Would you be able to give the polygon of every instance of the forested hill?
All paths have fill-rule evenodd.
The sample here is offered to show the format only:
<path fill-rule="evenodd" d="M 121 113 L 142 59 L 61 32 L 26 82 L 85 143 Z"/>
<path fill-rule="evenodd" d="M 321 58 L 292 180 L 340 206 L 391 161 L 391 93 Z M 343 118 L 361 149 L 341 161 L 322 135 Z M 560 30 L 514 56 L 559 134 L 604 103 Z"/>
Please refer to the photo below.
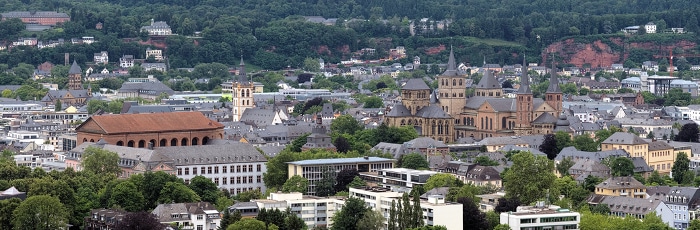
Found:
<path fill-rule="evenodd" d="M 429 54 L 425 50 L 450 44 L 456 45 L 458 59 L 475 63 L 485 57 L 489 63 L 518 63 L 514 53 L 529 52 L 535 57 L 549 45 L 566 37 L 616 33 L 624 27 L 655 22 L 660 30 L 675 27 L 684 27 L 689 32 L 700 32 L 697 13 L 700 3 L 693 0 L 499 0 L 355 0 L 341 1 L 319 0 L 62 0 L 0 0 L 0 11 L 25 10 L 53 10 L 69 13 L 73 21 L 63 26 L 65 30 L 33 35 L 43 39 L 62 38 L 94 33 L 94 25 L 99 22 L 104 23 L 104 29 L 94 36 L 98 38 L 106 36 L 117 38 L 138 37 L 140 27 L 149 23 L 151 19 L 167 22 L 177 34 L 189 36 L 201 30 L 201 37 L 194 45 L 183 37 L 172 37 L 166 42 L 172 67 L 190 67 L 203 62 L 220 62 L 233 65 L 241 54 L 264 68 L 274 69 L 289 66 L 300 66 L 306 57 L 321 57 L 333 63 L 348 57 L 349 53 L 367 47 L 383 50 L 397 46 L 406 46 L 408 56 L 420 55 L 423 61 L 445 61 L 447 52 L 441 52 L 437 55 Z M 448 29 L 412 36 L 407 29 L 409 21 L 422 18 L 450 21 Z M 339 18 L 337 26 L 327 26 L 306 22 L 300 16 L 321 16 L 327 18 Z M 113 49 L 115 55 L 122 55 L 125 51 Z M 0 39 L 13 38 L 0 34 Z M 14 57 L 6 59 L 12 61 L 20 60 Z M 0 61 L 6 60 L 0 55 Z"/>

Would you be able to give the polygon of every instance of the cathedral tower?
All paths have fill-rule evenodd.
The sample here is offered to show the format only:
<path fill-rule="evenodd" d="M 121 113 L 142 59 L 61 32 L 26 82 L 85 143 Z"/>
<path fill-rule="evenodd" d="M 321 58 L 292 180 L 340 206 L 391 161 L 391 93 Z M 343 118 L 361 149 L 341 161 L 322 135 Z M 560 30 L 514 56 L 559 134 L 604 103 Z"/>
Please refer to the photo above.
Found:
<path fill-rule="evenodd" d="M 550 79 L 548 88 L 545 94 L 545 102 L 555 110 L 555 114 L 553 114 L 555 117 L 562 113 L 562 108 L 563 94 L 559 85 L 559 81 L 556 69 L 553 61 L 550 75 Z"/>
<path fill-rule="evenodd" d="M 254 108 L 254 100 L 253 96 L 254 90 L 254 86 L 253 82 L 249 80 L 246 74 L 245 70 L 245 66 L 242 56 L 241 58 L 238 76 L 235 76 L 232 83 L 232 115 L 233 121 L 239 121 L 245 110 L 250 108 Z"/>
<path fill-rule="evenodd" d="M 502 96 L 502 86 L 495 77 L 493 72 L 489 70 L 484 70 L 483 76 L 477 85 L 475 90 L 476 96 L 488 97 L 501 98 Z"/>
<path fill-rule="evenodd" d="M 524 57 L 523 62 L 521 77 L 521 82 L 520 87 L 517 92 L 516 100 L 517 104 L 516 111 L 516 125 L 515 129 L 516 135 L 528 135 L 531 133 L 532 115 L 534 108 L 533 95 L 529 84 L 529 80 L 527 64 Z"/>
<path fill-rule="evenodd" d="M 74 61 L 72 65 L 69 70 L 68 75 L 69 80 L 68 85 L 68 89 L 71 90 L 81 90 L 83 89 L 82 82 L 82 71 L 80 67 L 74 59 Z"/>
<path fill-rule="evenodd" d="M 448 62 L 447 69 L 444 73 L 437 77 L 438 83 L 438 87 L 439 103 L 444 111 L 453 117 L 458 117 L 466 103 L 466 75 L 457 70 L 457 66 L 452 48 L 451 48 Z"/>

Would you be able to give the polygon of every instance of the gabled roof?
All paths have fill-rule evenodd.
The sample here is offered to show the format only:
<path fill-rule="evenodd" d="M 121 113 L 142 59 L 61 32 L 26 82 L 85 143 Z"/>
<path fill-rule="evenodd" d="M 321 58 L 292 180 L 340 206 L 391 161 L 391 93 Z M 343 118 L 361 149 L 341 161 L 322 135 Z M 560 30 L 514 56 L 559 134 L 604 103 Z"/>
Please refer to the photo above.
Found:
<path fill-rule="evenodd" d="M 558 119 L 550 114 L 548 113 L 544 113 L 541 115 L 532 122 L 535 124 L 553 124 L 557 123 Z"/>
<path fill-rule="evenodd" d="M 420 110 L 416 112 L 416 116 L 426 118 L 451 118 L 449 114 L 448 114 L 443 110 L 437 106 L 433 104 L 426 107 L 421 108 Z"/>
<path fill-rule="evenodd" d="M 223 129 L 223 125 L 206 117 L 200 112 L 176 112 L 171 113 L 134 114 L 105 115 L 92 116 L 82 124 L 76 128 L 76 132 L 100 133 L 109 134 L 132 133 L 141 133 L 165 131 L 179 131 L 200 130 Z"/>
<path fill-rule="evenodd" d="M 412 78 L 411 80 L 410 78 L 402 88 L 402 90 L 430 90 L 430 88 L 422 79 L 418 78 Z"/>

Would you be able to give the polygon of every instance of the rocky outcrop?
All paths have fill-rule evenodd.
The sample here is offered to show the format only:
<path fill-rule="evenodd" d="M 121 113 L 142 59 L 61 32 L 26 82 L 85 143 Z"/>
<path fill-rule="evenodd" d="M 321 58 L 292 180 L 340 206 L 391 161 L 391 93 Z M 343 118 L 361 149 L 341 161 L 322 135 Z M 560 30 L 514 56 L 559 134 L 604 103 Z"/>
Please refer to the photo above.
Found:
<path fill-rule="evenodd" d="M 679 48 L 683 50 L 688 50 L 693 49 L 698 45 L 694 42 L 683 40 L 674 41 L 667 44 L 660 44 L 652 42 L 629 42 L 627 38 L 621 37 L 609 37 L 595 40 L 591 42 L 582 42 L 572 38 L 550 44 L 541 54 L 543 60 L 550 60 L 552 52 L 556 55 L 556 59 L 580 67 L 589 65 L 594 68 L 599 67 L 608 67 L 614 64 L 622 64 L 629 57 L 630 51 L 635 49 L 648 50 L 646 53 L 667 55 L 670 48 Z"/>

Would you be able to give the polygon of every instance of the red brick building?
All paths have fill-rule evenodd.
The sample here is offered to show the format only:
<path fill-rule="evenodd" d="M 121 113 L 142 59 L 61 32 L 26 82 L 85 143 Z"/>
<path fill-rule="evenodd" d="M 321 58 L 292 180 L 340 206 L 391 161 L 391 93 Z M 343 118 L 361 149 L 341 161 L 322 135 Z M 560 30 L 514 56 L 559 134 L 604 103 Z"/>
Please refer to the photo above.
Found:
<path fill-rule="evenodd" d="M 50 25 L 52 26 L 69 21 L 70 21 L 70 17 L 65 13 L 61 13 L 49 11 L 12 11 L 14 12 L 2 13 L 2 20 L 5 20 L 13 18 L 17 18 L 21 19 L 23 23 L 29 24 Z"/>
<path fill-rule="evenodd" d="M 169 146 L 180 146 L 203 145 L 208 143 L 213 139 L 223 139 L 224 127 L 221 123 L 211 120 L 199 112 L 172 112 L 170 113 L 132 114 L 108 115 L 92 116 L 82 124 L 76 128 L 77 136 L 77 145 L 87 142 L 96 142 L 100 139 L 104 139 L 107 143 L 122 146 L 145 148 L 150 145 L 154 147 Z"/>

